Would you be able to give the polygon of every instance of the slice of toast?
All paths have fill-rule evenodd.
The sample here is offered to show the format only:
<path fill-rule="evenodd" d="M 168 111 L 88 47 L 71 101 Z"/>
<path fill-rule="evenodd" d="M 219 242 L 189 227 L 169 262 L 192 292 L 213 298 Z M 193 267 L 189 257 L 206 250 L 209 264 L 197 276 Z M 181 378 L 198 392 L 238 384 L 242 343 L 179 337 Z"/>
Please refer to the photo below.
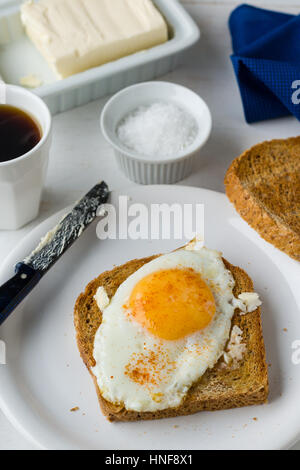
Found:
<path fill-rule="evenodd" d="M 268 396 L 268 376 L 265 358 L 265 350 L 262 329 L 260 307 L 254 312 L 242 316 L 237 308 L 233 317 L 232 326 L 237 325 L 243 332 L 243 340 L 248 350 L 236 368 L 225 367 L 222 358 L 213 369 L 207 370 L 203 377 L 190 389 L 180 407 L 153 412 L 138 412 L 127 410 L 122 405 L 116 405 L 105 400 L 101 395 L 96 379 L 91 370 L 95 363 L 93 356 L 94 337 L 102 321 L 102 314 L 98 307 L 94 297 L 98 288 L 103 285 L 110 299 L 114 295 L 119 286 L 132 274 L 155 257 L 131 261 L 110 271 L 105 272 L 88 284 L 84 292 L 78 298 L 75 306 L 74 317 L 78 347 L 82 358 L 93 378 L 103 414 L 111 421 L 129 421 L 164 418 L 190 414 L 205 410 L 211 411 L 245 406 L 266 403 Z M 253 291 L 253 283 L 246 273 L 241 269 L 232 265 L 224 260 L 225 267 L 230 270 L 235 280 L 234 294 L 236 298 L 240 293 Z"/>
<path fill-rule="evenodd" d="M 244 220 L 266 240 L 296 260 L 300 261 L 300 137 L 283 140 L 275 140 L 261 143 L 244 152 L 241 156 L 235 159 L 228 170 L 225 179 L 226 194 Z"/>

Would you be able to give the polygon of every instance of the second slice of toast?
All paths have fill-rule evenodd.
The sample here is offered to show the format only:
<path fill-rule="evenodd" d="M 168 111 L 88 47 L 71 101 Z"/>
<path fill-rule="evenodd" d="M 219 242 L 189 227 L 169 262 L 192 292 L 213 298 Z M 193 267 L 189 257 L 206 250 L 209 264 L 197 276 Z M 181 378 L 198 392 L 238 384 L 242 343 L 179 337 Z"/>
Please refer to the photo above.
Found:
<path fill-rule="evenodd" d="M 296 260 L 300 261 L 300 137 L 283 140 L 275 140 L 259 144 L 246 151 L 239 157 L 234 160 L 227 172 L 225 179 L 226 194 L 242 218 L 266 240 Z"/>

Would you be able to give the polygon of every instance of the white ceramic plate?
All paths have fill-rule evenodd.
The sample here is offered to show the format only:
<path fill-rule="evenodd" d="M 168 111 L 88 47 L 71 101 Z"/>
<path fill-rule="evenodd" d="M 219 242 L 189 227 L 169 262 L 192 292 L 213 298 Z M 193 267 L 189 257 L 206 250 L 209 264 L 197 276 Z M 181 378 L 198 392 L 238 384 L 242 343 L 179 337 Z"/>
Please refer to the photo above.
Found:
<path fill-rule="evenodd" d="M 187 417 L 148 422 L 113 424 L 107 422 L 100 412 L 92 381 L 79 356 L 75 341 L 72 313 L 76 298 L 88 282 L 103 271 L 133 258 L 169 251 L 180 245 L 179 241 L 99 241 L 96 237 L 95 226 L 91 227 L 57 264 L 25 302 L 0 329 L 0 337 L 7 343 L 7 365 L 0 367 L 0 406 L 12 423 L 39 447 L 51 449 L 159 449 L 271 449 L 288 448 L 300 438 L 300 408 L 299 404 L 300 366 L 292 363 L 292 342 L 300 339 L 299 294 L 297 288 L 298 264 L 266 243 L 238 217 L 224 195 L 201 189 L 171 186 L 167 187 L 137 187 L 122 193 L 131 196 L 130 204 L 141 201 L 147 204 L 158 202 L 205 203 L 206 246 L 221 250 L 229 261 L 244 268 L 254 280 L 255 286 L 263 301 L 263 319 L 268 363 L 270 363 L 270 403 L 266 405 L 212 413 L 206 412 Z M 28 254 L 46 232 L 57 222 L 62 214 L 57 214 L 39 226 L 9 255 L 0 271 L 0 283 L 12 275 L 14 264 Z M 119 193 L 113 192 L 111 201 L 116 202 Z M 75 406 L 81 408 L 76 412 L 69 412 Z"/>

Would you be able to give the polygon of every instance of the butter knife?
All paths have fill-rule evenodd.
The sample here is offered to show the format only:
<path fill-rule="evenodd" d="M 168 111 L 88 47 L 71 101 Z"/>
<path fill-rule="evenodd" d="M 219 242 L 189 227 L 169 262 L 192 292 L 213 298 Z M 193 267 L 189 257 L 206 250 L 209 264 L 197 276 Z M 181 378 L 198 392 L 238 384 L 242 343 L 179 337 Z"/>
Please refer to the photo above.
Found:
<path fill-rule="evenodd" d="M 109 190 L 106 182 L 101 182 L 91 189 L 59 223 L 44 237 L 34 251 L 27 257 L 16 265 L 15 270 L 15 276 L 0 287 L 0 326 L 33 289 L 39 282 L 42 278 L 82 234 L 95 219 L 97 215 L 98 208 L 103 204 L 107 202 L 109 195 Z"/>

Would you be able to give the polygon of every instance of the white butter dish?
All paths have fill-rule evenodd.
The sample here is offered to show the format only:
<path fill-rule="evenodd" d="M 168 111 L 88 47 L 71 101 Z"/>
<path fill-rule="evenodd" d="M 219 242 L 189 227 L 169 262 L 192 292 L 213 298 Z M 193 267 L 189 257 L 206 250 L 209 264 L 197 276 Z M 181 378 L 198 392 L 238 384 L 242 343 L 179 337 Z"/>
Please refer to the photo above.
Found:
<path fill-rule="evenodd" d="M 22 26 L 20 16 L 20 0 L 5 0 L 0 3 L 0 74 L 5 82 L 19 85 L 22 78 L 33 75 L 42 81 L 43 85 L 33 90 L 37 95 L 44 99 L 53 114 L 65 111 L 113 93 L 132 84 L 154 79 L 171 71 L 175 68 L 180 53 L 197 42 L 200 36 L 199 28 L 180 3 L 176 0 L 152 0 L 164 16 L 169 26 L 170 38 L 168 42 L 144 51 L 139 52 L 107 64 L 87 70 L 62 80 L 58 80 L 48 66 L 46 62 L 27 37 Z"/>

